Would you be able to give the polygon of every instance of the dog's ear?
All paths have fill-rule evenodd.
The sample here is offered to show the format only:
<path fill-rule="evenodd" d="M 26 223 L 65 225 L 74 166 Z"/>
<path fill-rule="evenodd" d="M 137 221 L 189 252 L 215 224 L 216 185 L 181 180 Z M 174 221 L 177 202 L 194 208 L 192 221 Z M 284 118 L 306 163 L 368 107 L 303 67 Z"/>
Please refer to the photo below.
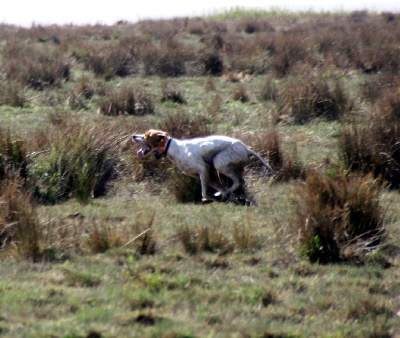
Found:
<path fill-rule="evenodd" d="M 154 129 L 147 131 L 145 135 L 147 135 L 147 137 L 157 140 L 160 142 L 162 142 L 165 138 L 167 135 L 168 134 L 164 132 L 159 130 L 152 130 Z"/>

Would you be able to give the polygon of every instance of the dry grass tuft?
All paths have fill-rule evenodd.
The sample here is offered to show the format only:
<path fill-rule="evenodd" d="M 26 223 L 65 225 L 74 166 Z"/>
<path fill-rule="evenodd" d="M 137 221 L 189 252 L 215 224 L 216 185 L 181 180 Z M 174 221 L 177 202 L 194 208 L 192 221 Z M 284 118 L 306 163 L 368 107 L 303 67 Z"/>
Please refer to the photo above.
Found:
<path fill-rule="evenodd" d="M 16 254 L 20 257 L 32 260 L 33 262 L 37 262 L 41 256 L 41 240 L 42 230 L 37 216 L 36 209 L 31 194 L 22 189 L 19 178 L 9 179 L 0 189 L 0 247 L 7 247 L 11 249 L 15 249 Z"/>
<path fill-rule="evenodd" d="M 210 226 L 204 226 L 193 229 L 188 226 L 184 226 L 178 230 L 178 237 L 184 248 L 186 252 L 192 255 L 202 252 L 211 252 L 215 253 L 224 254 L 234 251 L 234 246 L 231 242 L 221 230 L 218 230 L 218 227 Z"/>
<path fill-rule="evenodd" d="M 372 173 L 375 177 L 384 179 L 391 188 L 399 189 L 400 185 L 400 154 L 398 142 L 400 135 L 400 103 L 399 96 L 390 94 L 389 97 L 385 96 L 380 103 L 381 107 L 376 114 L 371 116 L 364 125 L 351 124 L 350 126 L 342 128 L 339 139 L 339 154 L 346 167 L 350 170 L 365 173 Z"/>
<path fill-rule="evenodd" d="M 298 238 L 302 253 L 313 262 L 326 263 L 347 260 L 362 259 L 364 254 L 378 248 L 382 245 L 386 234 L 385 227 L 385 214 L 379 202 L 381 187 L 377 181 L 368 176 L 345 175 L 341 173 L 333 176 L 315 171 L 309 171 L 305 184 L 299 187 L 299 198 L 296 209 Z"/>
<path fill-rule="evenodd" d="M 155 104 L 154 99 L 152 95 L 141 92 L 137 92 L 135 87 L 128 85 L 124 85 L 117 88 L 106 96 L 101 99 L 99 106 L 99 113 L 110 116 L 127 115 L 138 115 L 153 114 L 155 111 Z"/>
<path fill-rule="evenodd" d="M 280 115 L 287 115 L 291 117 L 295 123 L 303 124 L 317 118 L 322 118 L 330 121 L 337 120 L 352 109 L 353 105 L 344 90 L 341 83 L 337 80 L 331 85 L 327 81 L 305 71 L 298 75 L 288 77 L 280 91 L 276 100 L 278 111 Z"/>
<path fill-rule="evenodd" d="M 72 196 L 84 203 L 88 202 L 92 197 L 98 197 L 104 195 L 108 184 L 115 176 L 120 162 L 118 150 L 121 141 L 118 134 L 114 128 L 99 124 L 94 127 L 84 126 L 79 123 L 70 121 L 68 126 L 61 131 L 56 129 L 45 134 L 37 133 L 38 139 L 32 142 L 40 145 L 45 148 L 38 152 L 34 162 L 30 168 L 30 184 L 34 187 L 37 198 L 44 203 L 55 203 L 66 199 Z"/>

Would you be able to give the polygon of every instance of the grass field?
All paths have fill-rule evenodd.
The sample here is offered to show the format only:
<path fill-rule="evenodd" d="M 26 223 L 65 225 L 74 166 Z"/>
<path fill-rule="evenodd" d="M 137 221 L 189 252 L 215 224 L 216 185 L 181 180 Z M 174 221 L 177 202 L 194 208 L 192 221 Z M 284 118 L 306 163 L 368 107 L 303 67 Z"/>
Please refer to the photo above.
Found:
<path fill-rule="evenodd" d="M 398 134 L 400 127 L 399 64 L 400 18 L 396 13 L 372 14 L 364 12 L 330 14 L 314 13 L 245 12 L 237 10 L 208 17 L 116 24 L 112 26 L 34 26 L 28 29 L 0 24 L 0 294 L 0 336 L 15 337 L 400 337 L 400 216 Z M 218 133 L 237 137 L 262 154 L 281 174 L 267 178 L 254 162 L 245 170 L 246 194 L 251 203 L 248 208 L 232 203 L 200 203 L 198 183 L 182 175 L 165 160 L 141 162 L 135 158 L 137 147 L 130 140 L 130 135 L 152 128 L 164 129 L 179 138 Z"/>

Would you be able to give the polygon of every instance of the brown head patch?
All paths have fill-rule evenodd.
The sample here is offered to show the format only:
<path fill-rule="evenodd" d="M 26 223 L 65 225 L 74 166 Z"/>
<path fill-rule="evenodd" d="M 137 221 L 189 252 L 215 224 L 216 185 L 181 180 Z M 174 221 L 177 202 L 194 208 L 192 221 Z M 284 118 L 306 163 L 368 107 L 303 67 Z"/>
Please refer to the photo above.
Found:
<path fill-rule="evenodd" d="M 168 136 L 169 135 L 165 132 L 159 130 L 151 129 L 147 131 L 146 131 L 144 135 L 144 139 L 146 143 L 147 143 L 153 147 L 157 147 L 164 142 L 166 136 Z"/>

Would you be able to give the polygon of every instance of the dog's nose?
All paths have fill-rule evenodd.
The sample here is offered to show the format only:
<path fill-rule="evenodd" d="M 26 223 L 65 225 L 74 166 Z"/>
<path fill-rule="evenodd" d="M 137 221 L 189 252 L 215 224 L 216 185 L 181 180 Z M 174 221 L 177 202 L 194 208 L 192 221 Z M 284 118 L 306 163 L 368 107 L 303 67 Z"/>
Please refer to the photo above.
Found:
<path fill-rule="evenodd" d="M 139 141 L 143 140 L 143 136 L 137 135 L 132 135 L 132 141 L 137 142 L 141 142 Z"/>

